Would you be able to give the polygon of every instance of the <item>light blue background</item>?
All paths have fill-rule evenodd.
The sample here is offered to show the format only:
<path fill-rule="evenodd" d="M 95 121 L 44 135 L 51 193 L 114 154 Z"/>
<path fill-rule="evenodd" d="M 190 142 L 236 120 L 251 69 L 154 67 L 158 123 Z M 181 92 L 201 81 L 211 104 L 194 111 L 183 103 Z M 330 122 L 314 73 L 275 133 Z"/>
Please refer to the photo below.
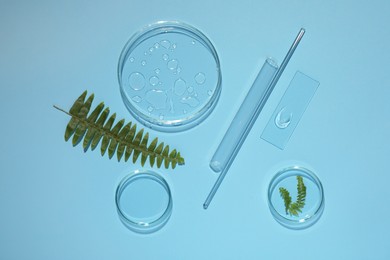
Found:
<path fill-rule="evenodd" d="M 350 0 L 277 1 L 273 0 L 249 1 L 65 1 L 4 1 L 0 2 L 0 113 L 1 118 L 0 173 L 0 259 L 390 259 L 389 218 L 390 177 L 388 167 L 390 151 L 390 87 L 389 72 L 390 50 L 390 2 Z M 84 153 L 81 147 L 74 148 L 63 140 L 63 133 L 69 117 L 52 108 L 53 103 L 67 109 L 85 88 L 96 94 L 96 102 L 103 101 L 122 118 L 132 119 L 122 102 L 117 82 L 116 67 L 120 51 L 130 36 L 143 26 L 159 20 L 181 20 L 198 28 L 210 38 L 219 53 L 223 76 L 223 90 L 218 104 L 209 118 L 196 128 L 175 135 L 148 131 L 180 150 L 186 158 L 186 165 L 174 171 L 159 170 L 172 188 L 174 203 L 173 214 L 167 225 L 157 233 L 145 236 L 135 234 L 125 228 L 118 218 L 114 201 L 115 188 L 123 177 L 140 166 L 102 158 L 97 151 Z M 307 32 L 248 137 L 208 210 L 203 210 L 202 204 L 217 177 L 208 167 L 208 163 L 266 57 L 275 57 L 280 63 L 301 26 L 306 27 Z M 323 183 L 326 201 L 325 210 L 318 223 L 304 231 L 293 231 L 280 226 L 270 214 L 265 193 L 270 180 L 278 169 L 295 163 L 306 166 L 315 171 Z M 285 149 L 281 151 L 260 138 L 260 134 L 297 69 L 318 80 L 321 84 Z"/>

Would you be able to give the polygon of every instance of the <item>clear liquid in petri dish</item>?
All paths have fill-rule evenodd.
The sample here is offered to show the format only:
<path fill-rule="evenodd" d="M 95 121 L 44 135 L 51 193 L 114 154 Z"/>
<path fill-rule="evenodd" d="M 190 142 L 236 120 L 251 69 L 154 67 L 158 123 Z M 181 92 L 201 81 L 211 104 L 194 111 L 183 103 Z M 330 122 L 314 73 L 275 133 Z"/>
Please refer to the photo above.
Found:
<path fill-rule="evenodd" d="M 181 25 L 174 24 L 173 26 L 167 25 L 168 30 L 147 31 L 139 36 L 139 40 L 133 42 L 130 46 L 125 48 L 121 56 L 132 57 L 123 60 L 119 67 L 119 72 L 122 95 L 126 105 L 130 111 L 149 123 L 170 126 L 174 124 L 188 125 L 207 114 L 206 111 L 212 110 L 220 92 L 221 77 L 218 58 L 213 47 L 204 36 L 200 36 L 198 32 Z M 152 112 L 147 109 L 151 106 L 155 108 Z M 143 100 L 131 98 L 135 96 L 141 97 Z M 161 114 L 165 120 L 161 122 Z M 181 112 L 185 110 L 186 114 Z"/>
<path fill-rule="evenodd" d="M 310 171 L 304 168 L 296 167 L 292 167 L 278 173 L 272 180 L 269 187 L 268 196 L 271 212 L 279 223 L 290 228 L 298 229 L 307 227 L 316 222 L 322 213 L 324 205 L 324 198 L 322 185 L 318 178 Z M 298 209 L 302 212 L 295 212 L 299 214 L 294 214 L 293 211 L 289 211 L 286 207 L 284 198 L 281 195 L 280 188 L 284 188 L 288 191 L 291 198 L 291 203 L 297 202 L 298 198 L 298 181 L 297 176 L 300 176 L 306 189 L 306 195 L 304 198 L 304 205 Z"/>
<path fill-rule="evenodd" d="M 161 217 L 164 213 L 166 209 L 169 202 L 169 197 L 164 187 L 159 183 L 151 179 L 144 178 L 146 179 L 138 179 L 133 182 L 128 184 L 126 188 L 123 190 L 120 198 L 119 205 L 123 213 L 127 218 L 133 222 L 138 223 L 143 223 L 146 225 L 156 220 Z"/>
<path fill-rule="evenodd" d="M 311 180 L 303 176 L 303 182 L 306 187 L 306 193 L 305 204 L 301 210 L 303 211 L 297 216 L 292 215 L 286 212 L 285 208 L 284 201 L 280 194 L 279 188 L 282 187 L 288 190 L 290 195 L 293 202 L 297 201 L 297 194 L 298 196 L 297 187 L 297 180 L 296 175 L 290 176 L 280 181 L 273 191 L 271 198 L 271 202 L 278 213 L 284 217 L 293 220 L 298 220 L 304 218 L 309 218 L 318 210 L 320 193 L 318 189 L 316 184 Z"/>
<path fill-rule="evenodd" d="M 217 65 L 213 57 L 204 45 L 201 44 L 195 45 L 188 41 L 189 36 L 176 33 L 170 33 L 165 35 L 157 35 L 147 39 L 133 49 L 131 56 L 138 60 L 142 60 L 140 64 L 133 62 L 129 62 L 124 65 L 122 75 L 123 80 L 126 80 L 127 75 L 131 75 L 130 88 L 125 88 L 130 96 L 137 96 L 144 97 L 148 91 L 152 90 L 157 91 L 164 91 L 173 101 L 176 110 L 179 111 L 186 109 L 188 113 L 196 113 L 201 109 L 203 104 L 207 103 L 211 97 L 209 90 L 214 88 L 217 84 L 218 80 L 218 74 L 215 69 Z M 144 113 L 150 105 L 157 107 L 161 107 L 160 111 L 156 110 L 156 114 L 151 113 L 157 118 L 162 112 L 169 119 L 175 120 L 178 115 L 170 113 L 165 106 L 156 105 L 145 97 L 142 102 L 135 102 L 134 106 L 139 110 Z M 180 102 L 183 100 L 193 100 L 194 98 L 190 92 L 183 91 L 181 86 L 177 87 L 177 82 L 185 82 L 189 85 L 196 87 L 199 102 Z M 157 43 L 164 48 L 154 48 L 147 57 L 143 54 L 145 49 L 149 50 L 149 46 L 153 46 Z M 176 43 L 176 48 L 172 49 L 167 38 L 174 38 Z M 157 82 L 155 75 L 158 67 L 159 81 L 163 87 L 156 89 Z M 144 78 L 150 78 L 146 85 Z M 171 48 L 171 51 L 167 54 L 167 48 Z M 157 102 L 165 102 L 165 100 L 155 101 Z M 142 73 L 143 77 L 139 77 Z"/>

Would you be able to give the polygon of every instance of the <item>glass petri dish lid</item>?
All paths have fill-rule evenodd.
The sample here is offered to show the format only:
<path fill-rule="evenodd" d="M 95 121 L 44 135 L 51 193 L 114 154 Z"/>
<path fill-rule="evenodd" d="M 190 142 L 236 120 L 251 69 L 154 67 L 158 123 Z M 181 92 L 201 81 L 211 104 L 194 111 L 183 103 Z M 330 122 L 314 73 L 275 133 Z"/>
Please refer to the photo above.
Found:
<path fill-rule="evenodd" d="M 268 192 L 268 202 L 271 213 L 277 222 L 286 227 L 292 229 L 303 229 L 309 227 L 319 220 L 324 208 L 324 196 L 323 187 L 319 179 L 312 171 L 300 166 L 291 166 L 280 171 L 274 176 L 269 185 Z"/>
<path fill-rule="evenodd" d="M 147 26 L 131 37 L 124 47 L 120 56 L 118 66 L 118 77 L 122 98 L 127 108 L 134 117 L 147 127 L 166 132 L 174 132 L 186 130 L 199 124 L 209 115 L 217 103 L 221 90 L 221 74 L 219 58 L 215 49 L 211 42 L 203 33 L 191 26 L 180 22 L 164 21 Z"/>
<path fill-rule="evenodd" d="M 115 197 L 118 214 L 121 221 L 126 227 L 135 232 L 145 234 L 151 233 L 159 230 L 165 225 L 171 216 L 172 208 L 172 200 L 170 188 L 165 180 L 159 175 L 152 171 L 142 171 L 136 170 L 121 181 L 117 188 Z"/>

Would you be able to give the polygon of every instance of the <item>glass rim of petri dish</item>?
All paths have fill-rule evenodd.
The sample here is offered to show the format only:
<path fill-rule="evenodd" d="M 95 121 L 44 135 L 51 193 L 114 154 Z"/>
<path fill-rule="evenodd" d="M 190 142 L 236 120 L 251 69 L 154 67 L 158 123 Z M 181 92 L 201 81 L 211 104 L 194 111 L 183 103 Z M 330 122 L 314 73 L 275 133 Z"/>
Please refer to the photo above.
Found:
<path fill-rule="evenodd" d="M 117 69 L 117 73 L 121 96 L 126 107 L 132 115 L 144 125 L 156 130 L 166 132 L 178 132 L 187 130 L 199 124 L 205 119 L 206 119 L 213 110 L 219 98 L 221 90 L 222 78 L 219 58 L 217 52 L 209 38 L 199 30 L 192 26 L 179 21 L 157 21 L 146 26 L 131 36 L 123 48 L 119 58 Z M 212 95 L 206 102 L 202 102 L 201 108 L 194 113 L 189 113 L 180 117 L 171 119 L 162 119 L 156 116 L 155 117 L 141 110 L 130 101 L 131 97 L 126 92 L 126 88 L 122 78 L 124 67 L 132 53 L 140 44 L 149 39 L 156 36 L 168 33 L 176 33 L 190 37 L 199 42 L 211 54 L 212 58 L 215 63 L 217 76 L 216 83 L 213 87 Z"/>
<path fill-rule="evenodd" d="M 155 232 L 161 229 L 168 221 L 171 215 L 173 207 L 173 203 L 172 198 L 171 191 L 168 184 L 164 178 L 158 174 L 153 171 L 149 170 L 135 170 L 130 174 L 124 177 L 117 187 L 115 195 L 115 200 L 118 214 L 120 219 L 125 226 L 129 229 L 137 233 L 143 234 L 147 234 Z M 129 212 L 127 212 L 121 205 L 120 201 L 123 193 L 129 186 L 140 180 L 149 180 L 154 182 L 160 185 L 165 191 L 168 198 L 168 201 L 163 211 L 157 216 L 154 219 L 142 221 L 137 218 L 139 220 L 132 219 Z"/>
<path fill-rule="evenodd" d="M 322 183 L 314 172 L 302 166 L 295 165 L 293 166 L 287 167 L 277 172 L 270 182 L 268 189 L 268 203 L 271 213 L 277 222 L 283 226 L 292 229 L 304 229 L 309 227 L 316 223 L 321 216 L 323 212 L 324 208 L 324 193 Z M 312 181 L 318 190 L 319 197 L 318 200 L 319 201 L 318 205 L 315 209 L 313 214 L 309 215 L 296 219 L 292 219 L 285 217 L 285 215 L 278 212 L 274 206 L 272 202 L 272 195 L 275 189 L 280 182 L 285 179 L 292 176 L 296 176 L 298 175 L 304 177 Z"/>

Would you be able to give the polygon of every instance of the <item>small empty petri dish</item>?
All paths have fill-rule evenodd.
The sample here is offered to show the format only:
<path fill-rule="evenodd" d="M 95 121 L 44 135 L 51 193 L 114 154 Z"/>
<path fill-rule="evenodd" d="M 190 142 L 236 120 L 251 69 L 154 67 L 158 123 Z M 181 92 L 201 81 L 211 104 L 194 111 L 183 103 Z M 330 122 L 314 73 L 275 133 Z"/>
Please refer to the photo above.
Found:
<path fill-rule="evenodd" d="M 298 166 L 293 166 L 280 171 L 274 176 L 269 185 L 268 192 L 268 202 L 270 210 L 275 219 L 282 225 L 291 229 L 304 229 L 314 224 L 321 217 L 324 207 L 324 194 L 322 184 L 316 175 L 311 171 L 305 168 Z"/>
<path fill-rule="evenodd" d="M 141 171 L 137 170 L 122 180 L 118 186 L 116 192 L 116 203 L 117 209 L 120 219 L 126 227 L 135 232 L 146 234 L 154 232 L 163 227 L 170 218 L 172 210 L 172 199 L 170 189 L 166 181 L 161 176 L 154 172 L 150 171 Z"/>
<path fill-rule="evenodd" d="M 123 49 L 119 59 L 118 68 L 118 77 L 122 98 L 127 108 L 134 117 L 146 126 L 163 132 L 176 132 L 191 128 L 203 121 L 211 112 L 217 103 L 221 90 L 221 75 L 219 58 L 215 49 L 210 41 L 203 33 L 191 26 L 180 22 L 158 22 L 148 26 L 132 36 Z"/>

